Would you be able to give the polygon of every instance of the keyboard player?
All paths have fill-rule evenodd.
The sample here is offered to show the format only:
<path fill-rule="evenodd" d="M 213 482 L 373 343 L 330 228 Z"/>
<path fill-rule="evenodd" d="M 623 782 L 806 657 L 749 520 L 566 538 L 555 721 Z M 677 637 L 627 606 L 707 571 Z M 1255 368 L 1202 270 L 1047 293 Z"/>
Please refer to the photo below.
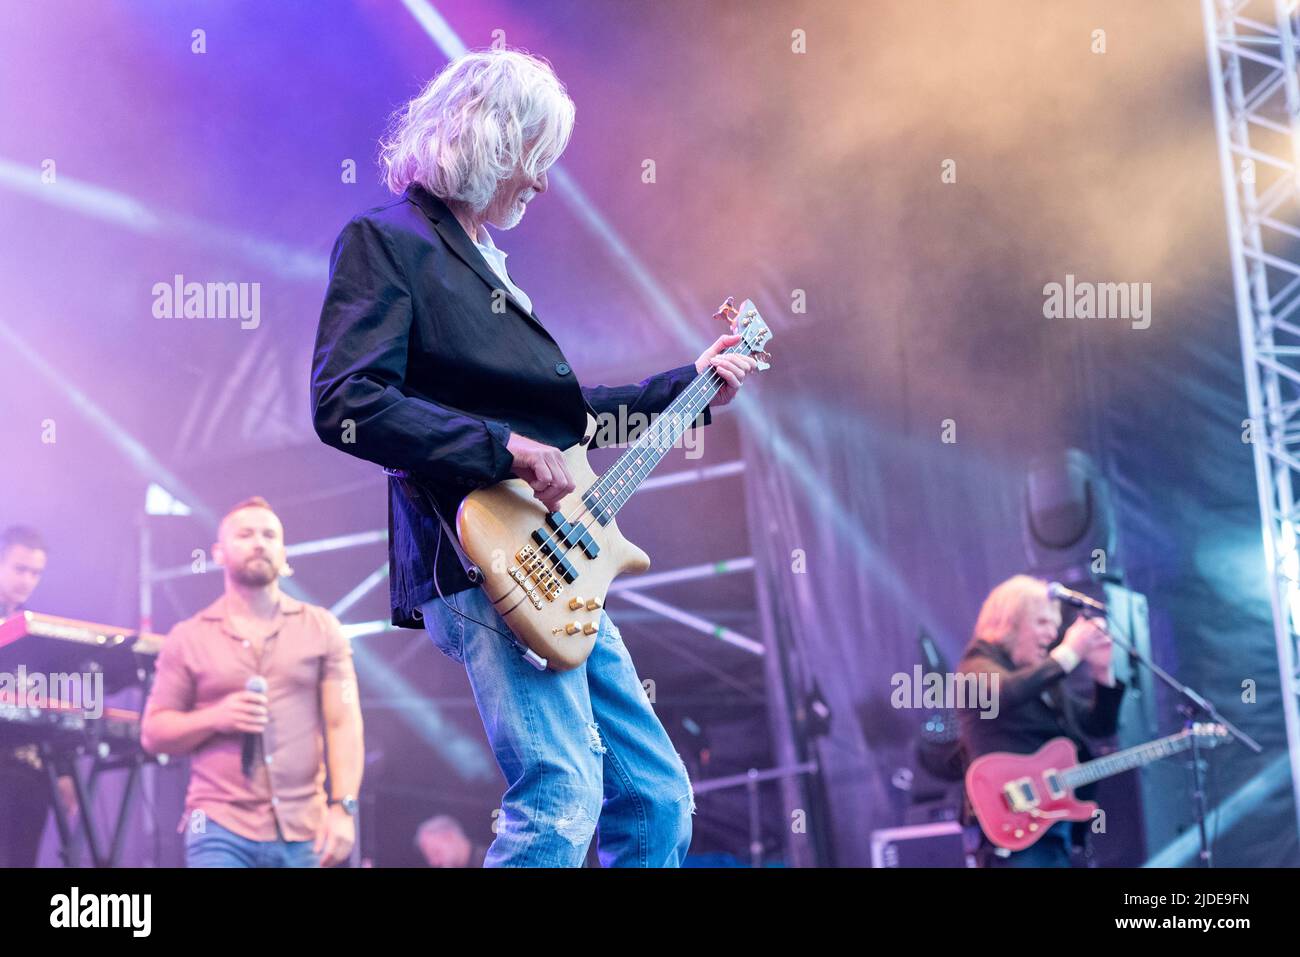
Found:
<path fill-rule="evenodd" d="M 42 833 L 51 806 L 49 782 L 36 746 L 0 749 L 0 868 L 35 867 Z M 23 610 L 44 573 L 48 549 L 39 531 L 27 526 L 13 525 L 0 532 L 0 622 Z M 76 811 L 71 779 L 62 776 L 59 780 L 60 796 L 70 815 Z"/>

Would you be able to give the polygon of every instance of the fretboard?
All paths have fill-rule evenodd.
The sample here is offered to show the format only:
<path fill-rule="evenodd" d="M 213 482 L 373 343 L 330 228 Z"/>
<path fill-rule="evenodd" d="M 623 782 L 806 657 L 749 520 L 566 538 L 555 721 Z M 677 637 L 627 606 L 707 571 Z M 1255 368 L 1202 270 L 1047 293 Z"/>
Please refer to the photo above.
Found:
<path fill-rule="evenodd" d="M 1171 736 L 1123 750 L 1072 768 L 1062 774 L 1063 783 L 1072 788 L 1082 786 L 1178 753 L 1189 748 L 1192 740 L 1191 732 L 1181 732 Z"/>
<path fill-rule="evenodd" d="M 583 495 L 584 503 L 602 527 L 608 523 L 708 405 L 725 381 L 710 367 L 680 393 L 629 448 L 613 463 Z M 740 353 L 747 355 L 751 352 L 743 341 L 722 354 Z"/>

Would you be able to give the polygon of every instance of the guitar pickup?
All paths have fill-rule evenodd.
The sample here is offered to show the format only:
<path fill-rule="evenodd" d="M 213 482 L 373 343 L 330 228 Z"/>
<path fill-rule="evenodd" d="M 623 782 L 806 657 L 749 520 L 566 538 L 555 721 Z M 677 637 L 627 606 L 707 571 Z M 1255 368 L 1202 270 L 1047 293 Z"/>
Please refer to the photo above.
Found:
<path fill-rule="evenodd" d="M 591 497 L 586 497 L 583 501 L 592 515 L 602 527 L 608 525 L 612 518 L 612 514 L 601 505 L 597 504 Z"/>
<path fill-rule="evenodd" d="M 540 554 L 548 557 L 554 555 L 559 549 L 558 544 L 546 530 L 539 528 L 532 533 L 533 540 L 537 543 Z"/>
<path fill-rule="evenodd" d="M 1059 772 L 1055 769 L 1053 769 L 1043 774 L 1043 779 L 1050 797 L 1054 799 L 1059 799 L 1065 796 L 1066 790 L 1059 778 Z"/>
<path fill-rule="evenodd" d="M 556 534 L 558 541 L 571 548 L 576 546 L 581 547 L 587 559 L 595 559 L 600 553 L 599 547 L 589 533 L 586 526 L 569 522 L 562 513 L 557 511 L 547 515 L 547 523 Z"/>
<path fill-rule="evenodd" d="M 569 584 L 573 583 L 578 577 L 577 572 L 567 558 L 563 557 L 560 545 L 545 529 L 539 528 L 532 533 L 532 538 L 538 545 L 540 553 L 552 560 L 556 572 Z"/>

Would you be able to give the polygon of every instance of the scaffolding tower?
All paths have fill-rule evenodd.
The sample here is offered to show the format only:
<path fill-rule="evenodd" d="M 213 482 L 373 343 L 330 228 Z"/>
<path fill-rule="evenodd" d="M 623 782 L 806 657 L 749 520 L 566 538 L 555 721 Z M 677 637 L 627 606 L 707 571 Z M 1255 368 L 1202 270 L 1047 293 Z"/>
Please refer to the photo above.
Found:
<path fill-rule="evenodd" d="M 1300 30 L 1296 0 L 1201 0 L 1249 415 L 1242 432 L 1253 450 L 1298 827 L 1300 831 L 1300 677 L 1297 670 L 1297 623 L 1300 619 L 1300 503 L 1295 496 L 1300 484 L 1300 318 L 1295 315 L 1300 306 L 1300 78 L 1297 74 L 1297 34 Z"/>

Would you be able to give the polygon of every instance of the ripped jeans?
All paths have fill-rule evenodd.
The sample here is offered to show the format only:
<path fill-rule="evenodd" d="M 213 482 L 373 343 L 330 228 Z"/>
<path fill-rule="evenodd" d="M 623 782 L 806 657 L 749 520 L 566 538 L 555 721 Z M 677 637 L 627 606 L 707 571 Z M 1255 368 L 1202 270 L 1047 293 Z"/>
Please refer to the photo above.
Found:
<path fill-rule="evenodd" d="M 484 866 L 549 867 L 582 865 L 594 833 L 602 866 L 672 867 L 681 865 L 691 839 L 694 798 L 686 769 L 651 706 L 617 627 L 603 610 L 594 648 L 585 664 L 567 672 L 538 671 L 527 663 L 509 640 L 454 613 L 437 597 L 420 608 L 428 631 L 441 652 L 465 665 L 479 713 L 507 787 Z M 479 587 L 446 595 L 447 601 L 461 612 L 504 631 L 510 630 Z"/>

